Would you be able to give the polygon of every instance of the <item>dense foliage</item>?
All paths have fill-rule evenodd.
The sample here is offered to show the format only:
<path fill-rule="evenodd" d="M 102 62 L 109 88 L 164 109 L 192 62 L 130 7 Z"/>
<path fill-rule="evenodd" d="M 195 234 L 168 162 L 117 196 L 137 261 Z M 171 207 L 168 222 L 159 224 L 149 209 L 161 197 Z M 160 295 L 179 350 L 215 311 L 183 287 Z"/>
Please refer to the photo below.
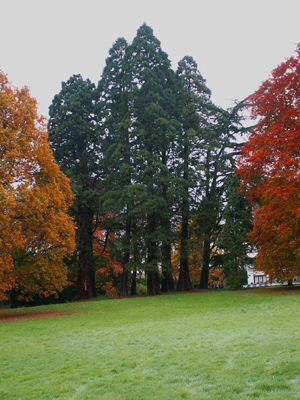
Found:
<path fill-rule="evenodd" d="M 243 147 L 238 169 L 242 187 L 254 207 L 254 228 L 251 234 L 251 240 L 257 247 L 256 266 L 270 275 L 271 280 L 276 279 L 283 281 L 292 278 L 300 273 L 300 228 L 299 196 L 300 178 L 299 174 L 300 164 L 299 160 L 300 138 L 300 45 L 298 45 L 296 55 L 288 59 L 272 71 L 272 76 L 262 84 L 260 88 L 246 100 L 252 111 L 252 116 L 258 120 L 247 143 Z"/>
<path fill-rule="evenodd" d="M 84 81 L 80 75 L 73 75 L 66 83 L 62 82 L 62 90 L 54 99 L 49 109 L 49 120 L 48 125 L 50 145 L 53 151 L 54 157 L 64 173 L 70 178 L 72 190 L 75 196 L 74 204 L 70 213 L 74 216 L 77 228 L 76 233 L 76 251 L 73 261 L 78 268 L 77 289 L 76 299 L 89 298 L 96 295 L 93 253 L 93 232 L 97 223 L 97 216 L 100 192 L 98 183 L 101 175 L 101 165 L 99 161 L 100 153 L 100 138 L 95 130 L 96 120 L 93 110 L 93 93 L 94 85 L 88 80 Z"/>
<path fill-rule="evenodd" d="M 1 179 L 0 188 L 0 301 L 6 299 L 6 293 L 14 289 L 20 299 L 32 299 L 34 295 L 47 296 L 60 292 L 67 284 L 67 268 L 63 260 L 74 251 L 74 227 L 72 219 L 67 212 L 72 203 L 73 197 L 67 177 L 60 171 L 58 166 L 55 162 L 47 140 L 47 133 L 42 119 L 37 117 L 36 101 L 31 97 L 27 88 L 19 90 L 12 87 L 4 74 L 0 70 L 0 175 Z"/>
<path fill-rule="evenodd" d="M 246 267 L 252 264 L 254 260 L 250 256 L 252 249 L 248 239 L 249 234 L 252 228 L 252 206 L 245 196 L 239 190 L 239 181 L 234 174 L 226 184 L 226 204 L 223 215 L 224 221 L 225 222 L 221 233 L 221 237 L 218 245 L 222 250 L 223 282 L 223 286 L 228 289 L 233 290 L 239 289 L 247 284 L 247 272 Z"/>

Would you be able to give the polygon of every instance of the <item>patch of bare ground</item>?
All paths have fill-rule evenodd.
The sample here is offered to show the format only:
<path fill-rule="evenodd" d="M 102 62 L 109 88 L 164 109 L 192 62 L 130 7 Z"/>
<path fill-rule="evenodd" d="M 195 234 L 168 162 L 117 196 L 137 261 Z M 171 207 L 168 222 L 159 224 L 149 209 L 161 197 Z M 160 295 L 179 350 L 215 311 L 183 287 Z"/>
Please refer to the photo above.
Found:
<path fill-rule="evenodd" d="M 39 311 L 35 312 L 29 311 L 27 313 L 26 309 L 25 311 L 19 311 L 15 312 L 11 311 L 7 311 L 4 313 L 0 314 L 0 323 L 4 323 L 9 322 L 23 320 L 47 318 L 56 317 L 62 315 L 66 315 L 71 313 L 61 312 L 44 311 L 46 312 Z"/>

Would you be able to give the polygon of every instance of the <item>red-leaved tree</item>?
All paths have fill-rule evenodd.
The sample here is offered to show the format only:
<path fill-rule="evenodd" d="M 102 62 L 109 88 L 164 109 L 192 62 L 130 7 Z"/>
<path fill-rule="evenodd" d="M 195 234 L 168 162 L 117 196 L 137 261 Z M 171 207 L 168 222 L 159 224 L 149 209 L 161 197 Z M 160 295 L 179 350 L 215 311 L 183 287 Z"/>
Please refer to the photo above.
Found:
<path fill-rule="evenodd" d="M 300 274 L 300 42 L 297 47 L 296 54 L 288 59 L 272 71 L 271 77 L 262 84 L 260 88 L 247 99 L 252 112 L 252 117 L 259 120 L 242 150 L 242 154 L 239 159 L 237 171 L 241 180 L 241 185 L 253 205 L 254 211 L 254 228 L 250 235 L 252 242 L 256 244 L 258 251 L 256 259 L 256 267 L 270 275 L 271 280 L 275 279 L 282 281 Z"/>

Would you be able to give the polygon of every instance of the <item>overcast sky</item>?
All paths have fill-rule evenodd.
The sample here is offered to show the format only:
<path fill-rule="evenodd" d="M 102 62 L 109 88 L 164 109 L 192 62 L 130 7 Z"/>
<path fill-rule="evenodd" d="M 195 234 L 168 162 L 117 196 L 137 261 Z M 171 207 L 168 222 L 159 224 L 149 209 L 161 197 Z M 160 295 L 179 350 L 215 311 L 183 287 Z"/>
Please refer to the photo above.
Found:
<path fill-rule="evenodd" d="M 66 81 L 72 74 L 79 74 L 95 83 L 99 81 L 109 49 L 118 37 L 124 37 L 130 43 L 140 26 L 145 22 L 154 29 L 154 34 L 161 42 L 162 49 L 169 55 L 174 70 L 178 62 L 186 55 L 190 55 L 196 60 L 200 71 L 212 92 L 212 100 L 219 106 L 226 108 L 230 107 L 235 99 L 241 100 L 256 90 L 263 81 L 268 78 L 272 70 L 288 57 L 294 54 L 296 43 L 300 42 L 300 0 L 147 0 L 0 0 L 0 67 L 15 87 L 28 86 L 39 104 L 39 112 L 45 116 L 55 94 L 59 93 L 62 81 Z"/>

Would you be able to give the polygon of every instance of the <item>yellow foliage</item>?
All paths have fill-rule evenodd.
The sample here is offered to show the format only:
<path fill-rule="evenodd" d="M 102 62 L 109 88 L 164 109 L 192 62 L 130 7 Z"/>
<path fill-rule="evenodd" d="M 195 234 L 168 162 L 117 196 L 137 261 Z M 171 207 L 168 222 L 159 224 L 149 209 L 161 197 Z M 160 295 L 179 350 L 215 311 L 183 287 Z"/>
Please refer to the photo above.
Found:
<path fill-rule="evenodd" d="M 197 237 L 193 234 L 190 238 L 189 245 L 188 254 L 189 270 L 191 282 L 193 286 L 199 284 L 200 282 L 202 270 L 202 263 L 203 241 Z M 209 286 L 214 286 L 218 285 L 219 287 L 223 285 L 222 271 L 222 267 L 216 267 L 211 270 L 209 274 L 209 278 L 208 282 Z M 171 258 L 171 263 L 175 278 L 179 276 L 180 262 L 180 241 L 178 241 L 175 248 L 175 252 L 172 253 Z M 216 253 L 220 253 L 220 249 L 217 248 L 214 250 Z M 189 223 L 189 227 L 195 222 L 192 220 Z"/>

